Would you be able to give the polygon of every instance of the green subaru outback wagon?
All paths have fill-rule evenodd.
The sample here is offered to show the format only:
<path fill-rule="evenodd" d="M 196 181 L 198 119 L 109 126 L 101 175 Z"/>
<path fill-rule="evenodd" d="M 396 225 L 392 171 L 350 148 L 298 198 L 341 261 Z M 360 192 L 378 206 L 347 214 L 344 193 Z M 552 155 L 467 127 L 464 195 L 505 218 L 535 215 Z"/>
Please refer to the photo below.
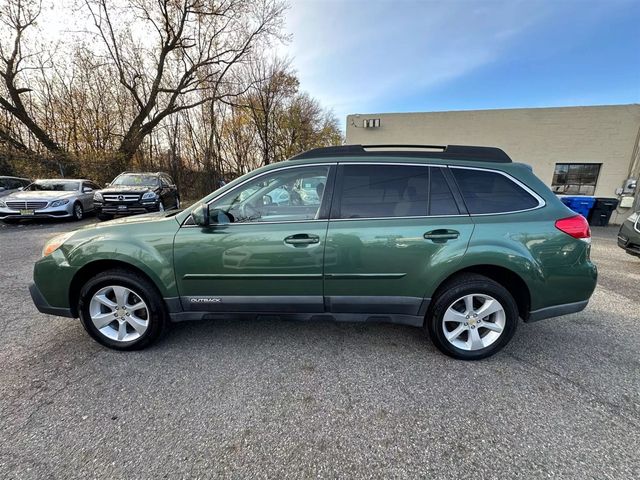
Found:
<path fill-rule="evenodd" d="M 171 321 L 210 319 L 242 314 L 290 316 L 308 320 L 383 321 L 423 327 L 436 346 L 445 354 L 462 359 L 480 359 L 501 350 L 513 336 L 520 318 L 528 322 L 584 310 L 596 284 L 597 271 L 590 259 L 590 230 L 584 218 L 571 212 L 524 164 L 513 163 L 506 153 L 497 148 L 452 146 L 442 147 L 344 146 L 311 150 L 286 161 L 258 169 L 231 182 L 186 210 L 146 215 L 107 222 L 62 235 L 49 241 L 35 267 L 31 294 L 36 307 L 43 313 L 79 318 L 87 332 L 99 343 L 119 350 L 142 349 L 156 340 Z"/>

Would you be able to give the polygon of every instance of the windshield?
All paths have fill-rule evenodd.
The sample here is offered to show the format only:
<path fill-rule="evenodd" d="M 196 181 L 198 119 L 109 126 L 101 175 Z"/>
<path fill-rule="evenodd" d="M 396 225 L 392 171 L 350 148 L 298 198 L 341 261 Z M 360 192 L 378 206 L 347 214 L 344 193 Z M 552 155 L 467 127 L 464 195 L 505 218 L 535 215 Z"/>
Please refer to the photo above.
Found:
<path fill-rule="evenodd" d="M 111 185 L 118 186 L 154 186 L 154 187 L 158 185 L 158 178 L 156 175 L 148 174 L 125 174 L 119 176 L 113 181 Z"/>
<path fill-rule="evenodd" d="M 81 182 L 75 181 L 42 180 L 44 181 L 37 181 L 31 184 L 24 189 L 27 191 L 75 191 L 79 189 L 79 183 Z"/>

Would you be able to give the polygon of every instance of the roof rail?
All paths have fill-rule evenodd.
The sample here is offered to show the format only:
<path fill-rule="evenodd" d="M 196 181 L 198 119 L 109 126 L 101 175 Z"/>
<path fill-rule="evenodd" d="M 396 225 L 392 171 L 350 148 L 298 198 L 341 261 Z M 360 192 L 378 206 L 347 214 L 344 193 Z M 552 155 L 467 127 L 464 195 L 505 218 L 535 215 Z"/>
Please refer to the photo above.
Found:
<path fill-rule="evenodd" d="M 501 149 L 496 147 L 451 145 L 444 146 L 436 145 L 412 145 L 390 144 L 383 144 L 379 145 L 345 145 L 310 149 L 289 159 L 294 160 L 343 156 L 371 156 L 388 155 L 404 157 L 422 157 L 445 158 L 460 160 L 481 161 L 499 163 L 511 163 L 512 159 Z"/>

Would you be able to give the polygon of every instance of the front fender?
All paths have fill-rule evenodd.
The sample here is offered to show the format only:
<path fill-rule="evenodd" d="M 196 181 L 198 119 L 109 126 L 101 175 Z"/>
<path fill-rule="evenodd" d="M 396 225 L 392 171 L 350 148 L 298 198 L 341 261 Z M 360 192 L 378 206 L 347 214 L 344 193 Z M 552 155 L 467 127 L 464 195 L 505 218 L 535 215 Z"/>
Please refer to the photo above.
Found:
<path fill-rule="evenodd" d="M 172 219 L 167 219 L 163 221 L 142 223 L 135 225 L 116 224 L 102 228 L 92 228 L 78 231 L 66 242 L 51 254 L 37 261 L 34 268 L 34 280 L 44 298 L 53 307 L 69 307 L 70 293 L 76 296 L 78 292 L 70 291 L 74 277 L 82 270 L 100 261 L 120 262 L 140 270 L 152 280 L 164 298 L 177 296 L 177 290 L 173 262 L 173 241 L 179 225 Z"/>
<path fill-rule="evenodd" d="M 103 261 L 116 261 L 130 265 L 144 272 L 158 288 L 163 297 L 177 296 L 177 291 L 173 263 L 173 236 L 165 242 L 159 241 L 152 242 L 145 241 L 145 238 L 132 238 L 128 235 L 108 235 L 104 237 L 97 237 L 66 252 L 66 257 L 70 266 L 77 271 L 93 263 Z"/>

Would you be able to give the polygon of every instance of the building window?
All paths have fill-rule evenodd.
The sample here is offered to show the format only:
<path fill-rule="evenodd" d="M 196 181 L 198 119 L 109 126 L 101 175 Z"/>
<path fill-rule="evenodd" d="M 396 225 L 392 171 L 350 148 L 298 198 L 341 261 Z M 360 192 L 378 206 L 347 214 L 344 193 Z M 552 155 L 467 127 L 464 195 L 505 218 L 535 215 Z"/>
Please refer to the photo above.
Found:
<path fill-rule="evenodd" d="M 558 163 L 555 167 L 552 184 L 552 189 L 556 194 L 577 195 L 594 195 L 601 164 L 589 163 Z"/>

